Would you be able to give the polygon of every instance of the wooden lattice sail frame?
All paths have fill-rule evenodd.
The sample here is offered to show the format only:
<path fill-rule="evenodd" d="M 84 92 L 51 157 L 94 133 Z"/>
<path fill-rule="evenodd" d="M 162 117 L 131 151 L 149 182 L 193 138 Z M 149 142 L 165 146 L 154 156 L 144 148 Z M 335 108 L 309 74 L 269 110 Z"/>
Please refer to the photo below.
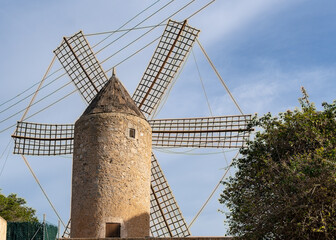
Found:
<path fill-rule="evenodd" d="M 73 154 L 74 124 L 42 124 L 26 122 L 18 122 L 15 132 L 13 136 L 15 144 L 14 147 L 14 154 L 31 155 L 48 155 L 46 156 L 54 155 L 58 155 Z"/>
<path fill-rule="evenodd" d="M 249 137 L 248 123 L 251 119 L 251 115 L 235 115 L 231 116 L 196 118 L 168 119 L 149 120 L 152 130 L 152 146 L 157 147 L 187 147 L 210 148 L 240 148 L 245 146 L 246 141 Z M 16 131 L 13 136 L 15 143 L 14 153 L 26 155 L 56 155 L 73 154 L 74 124 L 42 124 L 26 122 L 18 122 Z"/>
<path fill-rule="evenodd" d="M 203 118 L 194 118 L 172 119 L 161 119 L 149 121 L 152 128 L 152 145 L 158 147 L 187 147 L 210 148 L 240 148 L 245 146 L 246 141 L 249 137 L 248 123 L 251 119 L 251 115 L 236 115 L 234 116 L 211 117 Z"/>
<path fill-rule="evenodd" d="M 95 56 L 88 42 L 81 31 L 72 36 L 68 38 L 64 37 L 62 43 L 54 52 L 60 62 L 70 78 L 77 88 L 80 93 L 87 103 L 90 103 L 106 83 L 108 79 L 104 71 Z"/>
<path fill-rule="evenodd" d="M 230 116 L 199 118 L 150 120 L 153 135 L 152 142 L 154 147 L 193 147 L 216 148 L 240 148 L 244 146 L 249 136 L 248 124 L 251 119 L 251 115 Z M 140 110 L 146 117 L 150 117 L 156 109 L 190 51 L 200 31 L 189 26 L 186 21 L 180 22 L 169 20 L 151 60 L 140 82 L 133 95 L 133 100 Z M 89 104 L 107 82 L 107 77 L 84 36 L 81 31 L 71 37 L 65 37 L 60 45 L 54 52 L 81 95 L 85 100 Z M 152 237 L 185 237 L 190 235 L 189 230 L 165 177 L 154 154 L 152 152 L 151 181 L 151 200 L 150 229 Z M 14 153 L 25 155 L 54 155 L 71 154 L 73 150 L 73 135 L 74 128 L 73 124 L 63 124 L 59 125 L 18 122 L 16 130 L 13 135 L 15 142 Z"/>
<path fill-rule="evenodd" d="M 189 52 L 200 31 L 187 25 L 187 20 L 182 23 L 169 20 L 165 30 L 153 55 L 146 70 L 145 71 L 141 80 L 133 95 L 133 99 L 142 112 L 147 116 L 150 116 L 153 111 L 157 106 L 162 98 L 163 95 L 175 76 Z"/>

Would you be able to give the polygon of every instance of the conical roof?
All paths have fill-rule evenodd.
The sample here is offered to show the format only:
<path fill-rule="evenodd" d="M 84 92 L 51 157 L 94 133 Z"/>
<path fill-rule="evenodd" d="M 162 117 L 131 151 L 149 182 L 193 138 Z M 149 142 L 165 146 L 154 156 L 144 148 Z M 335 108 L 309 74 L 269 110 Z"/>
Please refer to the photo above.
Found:
<path fill-rule="evenodd" d="M 137 106 L 125 88 L 114 73 L 106 84 L 92 101 L 86 109 L 83 114 L 84 115 L 94 114 L 99 113 L 105 113 L 116 112 L 125 113 L 133 115 L 138 116 L 145 119 L 144 115 L 142 113 Z"/>

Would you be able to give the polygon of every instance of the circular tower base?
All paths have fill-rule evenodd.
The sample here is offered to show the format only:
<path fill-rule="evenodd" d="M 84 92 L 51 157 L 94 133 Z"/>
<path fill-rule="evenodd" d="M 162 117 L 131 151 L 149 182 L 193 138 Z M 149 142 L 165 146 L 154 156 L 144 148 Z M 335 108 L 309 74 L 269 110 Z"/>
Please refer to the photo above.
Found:
<path fill-rule="evenodd" d="M 96 238 L 115 237 L 144 237 L 149 236 L 150 207 L 151 153 L 151 129 L 149 123 L 141 117 L 125 113 L 99 113 L 84 115 L 76 122 L 75 127 L 73 163 L 71 217 L 71 238 L 92 237 Z"/>

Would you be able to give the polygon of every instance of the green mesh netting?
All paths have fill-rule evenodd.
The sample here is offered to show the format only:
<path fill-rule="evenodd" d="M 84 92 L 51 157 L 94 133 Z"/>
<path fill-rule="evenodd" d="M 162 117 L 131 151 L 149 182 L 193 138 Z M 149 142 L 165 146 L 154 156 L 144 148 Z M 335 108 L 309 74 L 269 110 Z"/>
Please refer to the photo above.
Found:
<path fill-rule="evenodd" d="M 39 240 L 54 240 L 56 239 L 57 231 L 57 227 L 53 225 L 47 224 L 46 224 L 44 228 L 42 223 L 28 222 L 8 222 L 7 225 L 7 240 L 32 240 L 30 239 Z"/>

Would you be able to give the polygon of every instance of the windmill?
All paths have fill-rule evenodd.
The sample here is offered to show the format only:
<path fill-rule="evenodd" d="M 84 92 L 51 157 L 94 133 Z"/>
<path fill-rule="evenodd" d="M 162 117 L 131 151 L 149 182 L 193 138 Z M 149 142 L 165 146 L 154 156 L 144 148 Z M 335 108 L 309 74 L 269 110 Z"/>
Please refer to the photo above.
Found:
<path fill-rule="evenodd" d="M 163 97 L 190 51 L 200 31 L 188 25 L 187 21 L 179 22 L 169 20 L 154 53 L 142 78 L 132 97 L 130 97 L 126 90 L 113 73 L 109 80 L 81 31 L 70 37 L 64 37 L 62 43 L 54 52 L 56 56 L 84 99 L 89 105 L 82 117 L 94 113 L 104 113 L 113 111 L 117 108 L 131 115 L 136 116 L 138 121 L 148 122 L 151 136 L 151 144 L 149 144 L 149 153 L 144 153 L 145 158 L 149 157 L 150 179 L 150 188 L 148 192 L 148 200 L 150 208 L 148 212 L 148 231 L 152 237 L 182 237 L 189 236 L 190 232 L 164 175 L 155 156 L 151 151 L 150 145 L 157 147 L 188 147 L 211 148 L 242 148 L 249 136 L 247 125 L 252 115 L 245 115 L 210 117 L 194 118 L 146 120 L 154 113 Z M 14 153 L 25 155 L 53 155 L 74 154 L 74 165 L 79 150 L 83 150 L 81 143 L 76 140 L 76 128 L 74 124 L 45 124 L 25 122 L 18 122 L 13 137 L 15 141 Z M 127 234 L 128 225 L 115 216 L 111 216 L 109 222 L 99 222 L 93 231 L 100 234 L 94 237 L 119 236 L 124 237 L 137 235 Z M 146 132 L 146 128 L 139 131 L 138 125 L 134 123 L 129 119 L 123 120 L 128 123 L 126 132 L 122 132 L 128 138 L 134 138 Z M 82 227 L 78 219 L 71 219 L 71 237 L 80 236 L 73 233 Z M 73 200 L 79 195 L 73 194 L 71 215 L 76 214 L 74 209 L 79 200 Z M 140 222 L 146 222 L 146 216 Z M 81 216 L 96 215 L 92 213 Z M 103 139 L 101 145 L 105 147 Z M 119 125 L 115 124 L 110 129 Z M 85 182 L 81 184 L 85 188 Z M 90 121 L 86 120 L 83 125 Z M 119 101 L 117 105 L 112 104 Z M 73 175 L 73 186 L 75 180 Z M 88 141 L 88 145 L 93 143 Z"/>

